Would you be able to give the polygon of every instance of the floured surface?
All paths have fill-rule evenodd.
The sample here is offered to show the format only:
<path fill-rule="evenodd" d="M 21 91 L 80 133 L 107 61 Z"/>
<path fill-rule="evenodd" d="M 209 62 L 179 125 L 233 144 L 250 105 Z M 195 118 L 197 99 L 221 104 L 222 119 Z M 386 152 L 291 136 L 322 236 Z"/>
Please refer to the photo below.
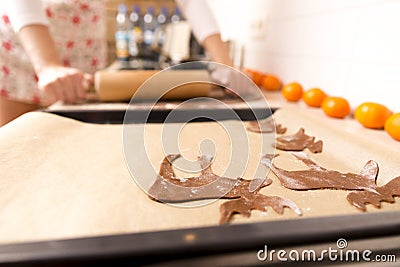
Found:
<path fill-rule="evenodd" d="M 0 162 L 1 166 L 0 195 L 0 243 L 18 242 L 114 234 L 217 225 L 219 218 L 219 206 L 227 200 L 218 200 L 208 205 L 197 208 L 178 208 L 153 201 L 140 189 L 132 178 L 125 164 L 122 141 L 122 125 L 95 125 L 85 124 L 53 115 L 40 113 L 29 113 L 0 130 Z M 306 153 L 315 161 L 327 168 L 345 172 L 358 172 L 368 160 L 372 159 L 379 163 L 378 186 L 400 175 L 397 146 L 374 144 L 373 140 L 361 138 L 350 132 L 343 131 L 337 127 L 329 128 L 330 120 L 320 121 L 315 117 L 291 110 L 279 110 L 275 116 L 277 122 L 288 128 L 287 134 L 293 134 L 301 127 L 305 127 L 306 132 L 324 142 L 324 151 L 319 154 Z M 249 219 L 236 214 L 233 221 L 246 223 L 250 222 L 283 219 L 296 219 L 344 214 L 360 214 L 358 210 L 349 204 L 346 199 L 347 191 L 325 190 L 303 191 L 294 191 L 284 188 L 274 174 L 270 173 L 268 177 L 274 181 L 271 185 L 262 189 L 260 193 L 289 199 L 296 203 L 303 212 L 302 218 L 287 208 L 283 215 L 277 214 L 270 209 L 266 212 L 253 211 Z M 222 174 L 231 156 L 229 139 L 217 123 L 193 123 L 183 128 L 180 138 L 180 148 L 183 155 L 193 160 L 199 155 L 199 142 L 205 137 L 213 139 L 217 145 L 216 157 L 213 167 L 216 174 Z M 147 125 L 146 130 L 146 147 L 152 164 L 157 172 L 164 156 L 161 144 L 160 135 L 163 125 Z M 247 132 L 249 138 L 250 158 L 248 167 L 242 177 L 250 180 L 258 164 L 257 160 L 260 154 L 260 134 Z M 279 151 L 280 156 L 274 161 L 277 166 L 291 170 L 305 169 L 306 167 L 287 152 Z M 368 205 L 368 212 L 400 210 L 400 201 L 397 197 L 397 203 L 391 204 L 384 203 L 380 211 Z M 229 122 L 239 129 L 244 126 L 239 122 Z M 135 141 L 128 146 L 134 150 Z"/>

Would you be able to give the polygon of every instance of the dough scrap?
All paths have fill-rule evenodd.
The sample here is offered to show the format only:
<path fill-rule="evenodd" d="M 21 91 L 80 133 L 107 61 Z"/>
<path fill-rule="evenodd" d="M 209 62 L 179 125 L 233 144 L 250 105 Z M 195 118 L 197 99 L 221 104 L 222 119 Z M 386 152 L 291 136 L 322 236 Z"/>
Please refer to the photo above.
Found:
<path fill-rule="evenodd" d="M 276 143 L 275 145 L 277 149 L 287 151 L 302 151 L 307 148 L 312 152 L 314 153 L 318 153 L 322 152 L 323 144 L 322 140 L 316 141 L 315 142 L 315 137 L 309 136 L 305 134 L 305 130 L 301 127 L 296 134 L 292 135 L 282 136 L 276 138 Z"/>
<path fill-rule="evenodd" d="M 257 121 L 253 121 L 249 122 L 247 129 L 248 130 L 252 132 L 261 133 L 270 133 L 275 132 L 278 134 L 283 134 L 286 132 L 287 128 L 284 127 L 280 124 L 275 123 L 272 117 L 267 117 L 269 118 Z"/>

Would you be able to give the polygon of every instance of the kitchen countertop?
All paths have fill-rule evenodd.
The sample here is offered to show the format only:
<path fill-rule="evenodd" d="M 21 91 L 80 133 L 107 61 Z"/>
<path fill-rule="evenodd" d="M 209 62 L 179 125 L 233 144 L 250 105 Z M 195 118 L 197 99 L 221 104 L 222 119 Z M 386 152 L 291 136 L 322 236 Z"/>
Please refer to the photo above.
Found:
<path fill-rule="evenodd" d="M 383 130 L 369 129 L 364 127 L 354 119 L 353 120 L 352 115 L 342 119 L 331 118 L 325 115 L 322 109 L 309 107 L 303 102 L 301 101 L 294 103 L 289 102 L 284 100 L 280 93 L 281 92 L 265 92 L 264 94 L 268 101 L 271 107 L 277 107 L 281 108 L 285 107 L 293 109 L 297 109 L 301 112 L 304 113 L 318 121 L 328 121 L 330 126 L 334 128 L 339 128 L 346 132 L 357 135 L 363 139 L 368 139 L 372 142 L 381 144 L 382 146 L 396 149 L 400 151 L 400 141 L 397 141 L 390 136 Z"/>

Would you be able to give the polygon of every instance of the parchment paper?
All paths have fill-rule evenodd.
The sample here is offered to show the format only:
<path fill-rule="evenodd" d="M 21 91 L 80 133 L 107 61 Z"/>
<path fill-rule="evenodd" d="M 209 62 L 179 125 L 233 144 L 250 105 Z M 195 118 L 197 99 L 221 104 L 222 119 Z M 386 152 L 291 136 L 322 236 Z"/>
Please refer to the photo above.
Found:
<path fill-rule="evenodd" d="M 218 200 L 211 204 L 197 208 L 178 208 L 152 201 L 137 185 L 127 169 L 123 153 L 122 132 L 122 125 L 101 125 L 87 124 L 45 113 L 29 113 L 0 129 L 0 243 L 8 243 L 91 236 L 217 225 L 219 218 L 219 206 L 224 200 Z M 307 152 L 312 158 L 327 168 L 346 171 L 358 172 L 369 159 L 374 159 L 380 164 L 379 185 L 399 175 L 398 148 L 394 146 L 374 143 L 374 141 L 351 132 L 341 130 L 338 125 L 347 124 L 343 122 L 315 119 L 320 117 L 294 110 L 279 110 L 275 115 L 276 120 L 288 128 L 288 133 L 295 133 L 300 126 L 305 128 L 307 134 L 311 134 L 324 141 L 323 153 L 316 155 Z M 299 217 L 286 208 L 284 215 L 279 215 L 270 210 L 264 213 L 253 211 L 250 218 L 244 218 L 239 215 L 235 216 L 233 223 L 293 219 L 344 214 L 360 213 L 357 209 L 349 205 L 346 199 L 347 192 L 326 190 L 298 192 L 283 188 L 276 177 L 271 172 L 269 176 L 273 181 L 272 185 L 260 190 L 265 194 L 289 198 L 299 206 L 305 215 Z M 198 155 L 198 144 L 205 137 L 212 139 L 217 145 L 217 155 L 213 168 L 217 174 L 223 173 L 230 158 L 230 145 L 228 136 L 216 122 L 209 123 L 191 123 L 182 130 L 179 143 L 182 154 L 187 157 L 193 159 Z M 160 135 L 163 127 L 159 123 L 146 126 L 146 146 L 153 166 L 157 171 L 163 156 Z M 251 150 L 248 168 L 244 174 L 244 178 L 250 179 L 258 165 L 258 158 L 260 154 L 260 135 L 248 132 Z M 276 165 L 290 169 L 305 168 L 288 153 L 278 152 L 282 155 L 276 159 Z M 400 202 L 398 198 L 396 204 L 383 204 L 381 211 L 369 206 L 367 212 L 378 212 L 394 210 L 400 210 Z M 242 122 L 230 122 L 239 129 L 243 127 Z"/>

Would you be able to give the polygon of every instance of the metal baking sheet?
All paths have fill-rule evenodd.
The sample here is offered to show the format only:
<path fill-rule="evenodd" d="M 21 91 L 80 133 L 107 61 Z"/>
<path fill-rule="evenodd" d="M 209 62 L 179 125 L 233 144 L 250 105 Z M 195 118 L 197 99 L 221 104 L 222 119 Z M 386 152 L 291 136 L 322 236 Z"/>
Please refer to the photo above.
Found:
<path fill-rule="evenodd" d="M 0 266 L 78 266 L 94 264 L 99 262 L 116 264 L 121 263 L 137 265 L 158 264 L 181 260 L 206 263 L 212 265 L 217 256 L 236 255 L 246 252 L 255 255 L 251 265 L 263 264 L 257 258 L 257 252 L 266 245 L 272 249 L 285 248 L 302 245 L 315 246 L 322 243 L 331 243 L 343 237 L 350 242 L 374 239 L 368 243 L 369 249 L 377 253 L 383 249 L 379 241 L 391 236 L 395 242 L 400 240 L 400 212 L 387 212 L 376 214 L 365 214 L 295 220 L 276 221 L 259 223 L 232 225 L 164 231 L 63 240 L 7 245 L 0 245 Z M 394 248 L 389 252 L 399 257 L 400 244 L 393 244 Z M 323 261 L 318 263 L 319 267 L 324 265 Z M 286 264 L 282 261 L 279 266 Z"/>
<path fill-rule="evenodd" d="M 308 218 L 296 220 L 283 220 L 255 223 L 241 224 L 151 232 L 83 238 L 3 245 L 0 246 L 0 266 L 79 266 L 98 263 L 99 261 L 109 263 L 128 263 L 136 265 L 157 264 L 180 261 L 195 261 L 215 265 L 216 256 L 237 255 L 244 253 L 254 256 L 251 266 L 260 264 L 255 254 L 267 244 L 271 249 L 295 246 L 314 246 L 344 238 L 350 242 L 361 241 L 369 242 L 370 248 L 376 252 L 382 250 L 381 241 L 387 238 L 393 238 L 394 242 L 398 242 L 400 235 L 400 212 L 381 212 L 329 217 Z M 82 118 L 94 123 L 121 123 L 121 117 L 113 117 L 111 110 L 91 110 L 93 114 L 98 114 L 98 116 Z M 167 116 L 168 109 L 162 109 L 160 114 L 155 114 L 154 119 L 163 121 L 161 116 Z M 394 244 L 390 252 L 399 255 L 400 243 Z M 74 111 L 77 115 L 86 111 Z M 67 111 L 64 116 L 73 117 Z M 286 264 L 282 261 L 279 266 Z M 56 111 L 49 112 L 58 114 Z"/>
<path fill-rule="evenodd" d="M 179 107 L 182 102 L 159 102 L 154 106 L 146 102 L 130 105 L 127 103 L 88 103 L 77 105 L 71 105 L 57 104 L 43 110 L 43 111 L 78 120 L 84 122 L 100 124 L 121 124 L 124 120 L 125 113 L 129 113 L 130 123 L 160 123 L 164 122 L 170 112 L 174 109 L 175 117 L 169 122 L 184 122 L 195 114 L 198 118 L 192 121 L 194 122 L 211 121 L 206 117 L 211 117 L 217 120 L 228 120 L 237 119 L 236 114 L 242 121 L 250 121 L 259 118 L 265 118 L 271 115 L 277 108 L 269 109 L 265 107 L 265 102 L 258 102 L 258 100 L 250 103 L 254 109 L 249 109 L 248 105 L 242 101 L 232 100 L 225 100 L 224 103 L 237 114 L 233 113 L 229 110 L 223 108 L 219 105 L 213 105 L 213 103 L 203 102 L 194 103 L 183 108 Z M 149 113 L 148 121 L 143 121 L 143 114 Z"/>

